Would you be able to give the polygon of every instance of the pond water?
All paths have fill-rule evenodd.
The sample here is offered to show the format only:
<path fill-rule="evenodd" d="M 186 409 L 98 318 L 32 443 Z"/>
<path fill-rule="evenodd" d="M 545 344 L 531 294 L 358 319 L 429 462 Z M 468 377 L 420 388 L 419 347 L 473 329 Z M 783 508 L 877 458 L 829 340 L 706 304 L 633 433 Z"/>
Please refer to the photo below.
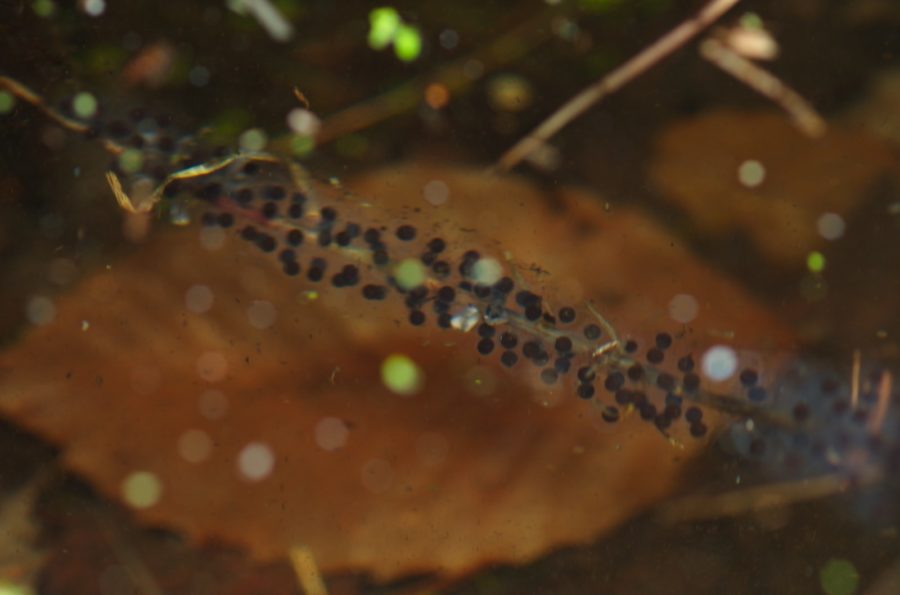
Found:
<path fill-rule="evenodd" d="M 897 386 L 900 282 L 900 77 L 896 65 L 898 9 L 889 3 L 739 2 L 718 21 L 513 163 L 507 151 L 574 96 L 699 10 L 666 2 L 407 3 L 381 6 L 294 0 L 156 4 L 34 1 L 2 7 L 0 75 L 0 301 L 0 413 L 3 417 L 3 523 L 8 529 L 0 587 L 11 593 L 891 593 L 899 589 L 896 474 L 900 465 L 900 390 Z"/>

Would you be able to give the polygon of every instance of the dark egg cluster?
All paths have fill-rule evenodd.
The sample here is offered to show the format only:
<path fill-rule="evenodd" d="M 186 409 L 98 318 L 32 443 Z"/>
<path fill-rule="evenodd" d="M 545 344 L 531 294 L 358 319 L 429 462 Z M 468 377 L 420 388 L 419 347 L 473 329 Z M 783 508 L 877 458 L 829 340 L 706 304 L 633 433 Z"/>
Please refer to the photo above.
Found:
<path fill-rule="evenodd" d="M 59 102 L 58 112 L 72 122 L 82 127 L 86 138 L 101 140 L 114 156 L 108 169 L 129 182 L 125 184 L 126 191 L 138 180 L 146 180 L 154 186 L 161 184 L 171 173 L 227 155 L 225 146 L 214 149 L 204 146 L 193 137 L 182 132 L 175 126 L 173 118 L 167 114 L 141 107 L 136 107 L 125 110 L 117 110 L 98 102 L 90 115 L 79 114 L 77 96 Z"/>
<path fill-rule="evenodd" d="M 477 334 L 475 349 L 481 357 L 495 357 L 504 368 L 530 367 L 541 383 L 552 388 L 568 378 L 579 398 L 600 402 L 603 420 L 616 423 L 629 410 L 665 433 L 681 419 L 694 437 L 703 437 L 708 431 L 700 408 L 690 403 L 692 395 L 701 389 L 692 356 L 672 357 L 673 336 L 662 331 L 643 353 L 635 341 L 627 341 L 603 358 L 595 358 L 594 351 L 612 339 L 596 316 L 569 304 L 551 310 L 543 296 L 517 283 L 510 274 L 499 274 L 488 283 L 476 273 L 483 256 L 476 248 L 452 250 L 446 238 L 424 234 L 413 224 L 377 225 L 345 215 L 339 203 L 328 204 L 312 189 L 297 189 L 276 163 L 258 163 L 251 158 L 237 159 L 195 187 L 194 194 L 211 208 L 202 218 L 205 224 L 231 228 L 239 220 L 238 236 L 264 253 L 275 254 L 286 276 L 304 275 L 312 283 L 325 283 L 335 289 L 355 291 L 365 300 L 380 302 L 394 295 L 406 306 L 408 323 L 416 327 L 430 323 L 440 328 Z M 413 259 L 422 277 L 410 286 L 397 273 L 399 263 Z"/>
<path fill-rule="evenodd" d="M 163 198 L 190 196 L 208 207 L 201 217 L 202 225 L 236 229 L 238 237 L 277 259 L 285 275 L 345 290 L 358 291 L 363 299 L 377 302 L 397 294 L 407 308 L 407 321 L 417 327 L 432 321 L 438 328 L 477 332 L 476 351 L 482 357 L 496 357 L 504 368 L 530 365 L 542 383 L 550 387 L 571 376 L 581 399 L 598 399 L 598 374 L 607 374 L 602 383 L 610 402 L 603 407 L 602 417 L 611 423 L 621 418 L 620 407 L 628 407 L 663 430 L 682 417 L 689 423 L 692 435 L 700 436 L 707 432 L 699 408 L 682 408 L 682 393 L 700 385 L 691 369 L 684 369 L 680 379 L 657 370 L 672 339 L 663 333 L 646 355 L 647 373 L 637 359 L 635 342 L 625 344 L 625 361 L 608 356 L 601 365 L 592 357 L 593 349 L 611 339 L 594 318 L 570 305 L 551 310 L 543 297 L 504 274 L 487 282 L 474 272 L 483 254 L 475 247 L 460 250 L 440 236 L 426 237 L 412 222 L 377 225 L 341 212 L 338 204 L 327 204 L 307 188 L 300 188 L 284 163 L 252 155 L 228 157 L 228 151 L 213 149 L 175 130 L 170 119 L 139 108 L 117 116 L 98 108 L 96 115 L 82 122 L 89 137 L 101 139 L 117 156 L 110 168 L 123 180 L 126 191 L 144 179 L 154 182 Z M 412 251 L 423 272 L 421 280 L 411 285 L 396 277 L 395 266 Z M 67 117 L 76 118 L 70 102 L 59 108 Z M 651 391 L 662 391 L 664 404 L 649 395 Z"/>
<path fill-rule="evenodd" d="M 693 355 L 676 351 L 671 334 L 660 331 L 650 346 L 619 339 L 593 311 L 571 305 L 551 307 L 547 298 L 525 286 L 506 264 L 494 263 L 501 273 L 486 277 L 477 270 L 485 260 L 478 246 L 459 246 L 404 219 L 386 225 L 322 196 L 312 186 L 299 183 L 287 161 L 256 154 L 234 154 L 178 132 L 169 118 L 142 108 L 116 114 L 98 103 L 88 116 L 70 100 L 54 109 L 22 94 L 60 124 L 103 143 L 113 156 L 112 168 L 127 193 L 142 185 L 164 199 L 188 197 L 204 206 L 202 225 L 234 230 L 242 240 L 276 259 L 285 275 L 339 290 L 357 292 L 362 299 L 377 302 L 393 298 L 403 300 L 408 323 L 474 333 L 478 356 L 496 358 L 503 367 L 531 369 L 538 381 L 551 388 L 566 382 L 580 398 L 598 403 L 603 420 L 614 423 L 629 413 L 665 432 L 681 421 L 696 438 L 709 433 L 700 404 L 729 413 L 735 418 L 729 433 L 737 452 L 791 476 L 840 471 L 853 476 L 873 468 L 892 476 L 900 471 L 900 396 L 889 370 L 873 370 L 858 378 L 829 374 L 827 368 L 800 363 L 764 384 L 755 369 L 739 371 L 736 395 L 707 395 Z M 413 261 L 411 280 L 398 270 Z"/>
<path fill-rule="evenodd" d="M 893 477 L 900 471 L 900 392 L 893 382 L 893 375 L 889 370 L 875 367 L 856 374 L 843 375 L 835 374 L 832 367 L 805 362 L 796 362 L 765 391 L 759 390 L 755 374 L 745 373 L 740 377 L 752 400 L 765 405 L 765 412 L 781 414 L 781 423 L 758 423 L 753 419 L 741 420 L 732 426 L 728 434 L 734 447 L 745 456 L 760 462 L 778 474 L 787 477 L 824 475 L 837 472 L 860 480 L 876 469 Z"/>
<path fill-rule="evenodd" d="M 704 422 L 702 409 L 690 403 L 700 390 L 700 378 L 695 371 L 693 357 L 689 354 L 677 358 L 677 369 L 671 372 L 666 371 L 667 354 L 673 343 L 673 337 L 668 333 L 663 332 L 656 335 L 654 345 L 641 353 L 637 341 L 627 340 L 623 350 L 633 358 L 627 364 L 611 367 L 606 374 L 603 384 L 604 389 L 613 396 L 615 403 L 620 406 L 633 407 L 643 420 L 652 423 L 660 430 L 665 432 L 677 421 L 683 419 L 688 425 L 690 434 L 698 438 L 706 435 L 708 428 Z M 579 371 L 579 378 L 582 372 L 586 375 L 590 373 L 586 368 Z M 579 390 L 587 386 L 583 383 Z"/>

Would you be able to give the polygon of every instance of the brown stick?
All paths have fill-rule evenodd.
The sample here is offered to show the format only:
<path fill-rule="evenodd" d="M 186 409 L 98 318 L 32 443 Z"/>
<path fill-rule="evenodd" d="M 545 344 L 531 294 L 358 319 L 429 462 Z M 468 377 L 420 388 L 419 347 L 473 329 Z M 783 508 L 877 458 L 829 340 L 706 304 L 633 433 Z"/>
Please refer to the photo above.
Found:
<path fill-rule="evenodd" d="M 88 126 L 64 115 L 52 107 L 38 94 L 23 84 L 4 75 L 0 75 L 0 89 L 5 89 L 17 98 L 35 107 L 58 124 L 71 131 L 81 134 L 86 134 L 89 130 Z M 102 144 L 111 154 L 118 155 L 124 151 L 124 147 L 109 139 L 102 139 Z"/>
<path fill-rule="evenodd" d="M 703 57 L 724 71 L 780 106 L 789 115 L 796 126 L 805 134 L 813 138 L 821 137 L 825 133 L 826 125 L 823 119 L 802 96 L 772 74 L 731 50 L 716 39 L 707 39 L 700 45 L 700 52 Z"/>
<path fill-rule="evenodd" d="M 614 92 L 684 45 L 691 39 L 707 28 L 740 0 L 712 0 L 692 18 L 683 22 L 661 38 L 601 79 L 581 91 L 501 156 L 494 169 L 504 172 L 508 171 L 544 144 L 547 140 L 606 96 Z"/>
<path fill-rule="evenodd" d="M 814 500 L 843 492 L 857 485 L 871 485 L 882 479 L 882 472 L 874 467 L 863 468 L 855 481 L 838 474 L 830 474 L 811 478 L 764 485 L 719 494 L 691 496 L 664 506 L 657 512 L 662 521 L 670 524 L 700 520 L 733 517 L 801 502 Z"/>

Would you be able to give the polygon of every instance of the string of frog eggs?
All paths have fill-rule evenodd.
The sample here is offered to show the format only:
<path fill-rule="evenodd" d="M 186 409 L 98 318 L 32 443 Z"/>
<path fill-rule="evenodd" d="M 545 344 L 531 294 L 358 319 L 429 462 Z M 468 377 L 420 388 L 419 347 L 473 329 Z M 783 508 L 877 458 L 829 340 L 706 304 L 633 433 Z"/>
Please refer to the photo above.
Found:
<path fill-rule="evenodd" d="M 676 423 L 685 423 L 691 436 L 699 439 L 708 433 L 703 406 L 734 416 L 728 433 L 737 451 L 777 474 L 791 477 L 839 473 L 855 478 L 880 479 L 900 469 L 899 394 L 894 390 L 891 371 L 858 367 L 850 380 L 799 362 L 765 387 L 754 368 L 740 370 L 738 395 L 713 394 L 704 388 L 701 373 L 716 347 L 707 352 L 700 367 L 690 352 L 679 356 L 671 333 L 658 332 L 649 348 L 624 338 L 590 305 L 567 305 L 551 310 L 542 295 L 527 288 L 509 262 L 482 253 L 477 246 L 453 245 L 439 235 L 427 235 L 406 221 L 392 226 L 373 223 L 366 204 L 345 193 L 327 197 L 294 161 L 260 153 L 230 153 L 205 147 L 196 137 L 178 134 L 168 120 L 154 117 L 135 109 L 124 118 L 104 119 L 99 108 L 91 118 L 77 118 L 67 101 L 57 110 L 19 82 L 0 76 L 0 87 L 36 107 L 64 127 L 101 143 L 116 159 L 106 176 L 120 206 L 134 212 L 167 207 L 175 219 L 187 222 L 182 200 L 203 204 L 202 225 L 227 229 L 259 250 L 276 258 L 286 276 L 339 291 L 355 291 L 365 300 L 377 302 L 397 296 L 405 305 L 409 325 L 433 324 L 444 330 L 478 334 L 477 351 L 482 357 L 496 357 L 504 368 L 530 366 L 546 386 L 571 381 L 577 396 L 596 405 L 604 421 L 615 424 L 629 410 L 667 436 Z M 136 167 L 124 170 L 121 157 L 130 155 Z"/>

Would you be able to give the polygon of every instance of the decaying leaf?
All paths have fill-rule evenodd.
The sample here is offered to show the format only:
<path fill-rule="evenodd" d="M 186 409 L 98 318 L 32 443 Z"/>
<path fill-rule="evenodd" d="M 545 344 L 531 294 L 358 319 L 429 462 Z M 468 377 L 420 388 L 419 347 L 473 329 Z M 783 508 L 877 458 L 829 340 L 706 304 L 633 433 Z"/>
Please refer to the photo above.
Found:
<path fill-rule="evenodd" d="M 797 131 L 779 113 L 721 110 L 704 114 L 672 125 L 660 137 L 651 175 L 661 194 L 688 212 L 692 222 L 713 236 L 724 237 L 737 231 L 746 233 L 766 257 L 778 264 L 802 265 L 809 251 L 820 248 L 825 242 L 816 226 L 822 214 L 831 213 L 846 217 L 863 202 L 883 175 L 898 180 L 900 165 L 889 146 L 861 132 L 835 124 L 822 139 L 810 139 Z"/>
<path fill-rule="evenodd" d="M 478 358 L 473 335 L 409 326 L 399 299 L 371 305 L 354 293 L 325 289 L 314 295 L 304 282 L 285 277 L 273 261 L 231 235 L 219 249 L 204 248 L 198 228 L 161 230 L 134 253 L 90 274 L 69 294 L 57 298 L 53 322 L 32 330 L 0 356 L 0 407 L 4 414 L 62 446 L 65 462 L 114 499 L 139 471 L 158 482 L 159 496 L 141 502 L 136 512 L 144 522 L 163 525 L 193 538 L 223 540 L 244 546 L 259 557 L 284 556 L 291 546 L 308 546 L 322 570 L 363 569 L 382 579 L 419 571 L 455 574 L 492 562 L 523 562 L 559 546 L 587 542 L 664 496 L 675 485 L 680 467 L 704 442 L 689 440 L 681 450 L 633 414 L 611 427 L 566 385 L 552 390 L 536 386 L 530 377 Z M 523 267 L 539 267 L 545 293 L 575 303 L 591 299 L 621 332 L 638 338 L 652 337 L 659 329 L 684 330 L 669 317 L 669 305 L 675 295 L 692 295 L 700 309 L 679 349 L 697 348 L 726 336 L 734 346 L 763 350 L 786 343 L 787 333 L 735 286 L 696 261 L 684 247 L 638 213 L 624 209 L 606 213 L 595 198 L 569 189 L 560 193 L 562 203 L 551 204 L 523 182 L 419 164 L 375 173 L 351 185 L 380 208 L 421 209 L 423 217 L 456 221 L 460 239 L 507 251 Z M 411 356 L 426 374 L 424 389 L 410 398 L 393 394 L 380 383 L 380 363 L 393 352 Z M 422 200 L 422 188 L 435 179 L 447 185 L 450 200 L 436 207 Z M 203 286 L 213 299 L 208 309 L 191 307 L 189 293 Z"/>

